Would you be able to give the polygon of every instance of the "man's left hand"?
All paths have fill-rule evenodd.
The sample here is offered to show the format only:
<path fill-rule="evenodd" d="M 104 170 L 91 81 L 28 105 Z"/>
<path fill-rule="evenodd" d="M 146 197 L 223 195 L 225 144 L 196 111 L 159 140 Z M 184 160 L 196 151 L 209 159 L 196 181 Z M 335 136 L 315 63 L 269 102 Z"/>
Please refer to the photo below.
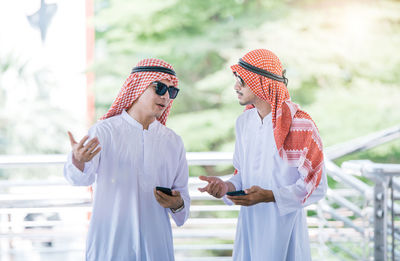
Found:
<path fill-rule="evenodd" d="M 272 190 L 265 190 L 261 188 L 258 186 L 253 186 L 250 188 L 245 190 L 246 195 L 238 196 L 227 196 L 227 198 L 231 200 L 234 204 L 239 205 L 246 206 L 250 206 L 263 202 L 273 202 L 275 201 Z"/>
<path fill-rule="evenodd" d="M 172 190 L 172 196 L 170 196 L 158 190 L 154 189 L 154 193 L 155 197 L 159 204 L 165 208 L 177 209 L 181 207 L 184 203 L 179 191 L 175 190 Z"/>

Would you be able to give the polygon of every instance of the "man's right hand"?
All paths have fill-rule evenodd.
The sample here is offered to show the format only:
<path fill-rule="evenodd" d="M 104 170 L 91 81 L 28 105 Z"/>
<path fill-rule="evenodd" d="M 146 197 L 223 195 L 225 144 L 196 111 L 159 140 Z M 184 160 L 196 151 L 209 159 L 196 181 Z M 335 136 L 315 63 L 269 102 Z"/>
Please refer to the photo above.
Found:
<path fill-rule="evenodd" d="M 201 192 L 207 192 L 211 195 L 217 198 L 221 198 L 222 197 L 227 193 L 229 188 L 227 183 L 220 179 L 221 178 L 216 177 L 200 176 L 199 179 L 208 182 L 207 186 L 197 189 Z"/>
<path fill-rule="evenodd" d="M 82 171 L 84 170 L 84 164 L 92 159 L 95 155 L 99 153 L 101 149 L 101 147 L 96 148 L 99 144 L 98 138 L 96 137 L 87 142 L 86 146 L 84 143 L 88 140 L 88 136 L 86 136 L 80 140 L 80 143 L 76 142 L 71 132 L 68 131 L 68 133 L 72 149 L 72 159 L 73 163 L 76 167 Z"/>

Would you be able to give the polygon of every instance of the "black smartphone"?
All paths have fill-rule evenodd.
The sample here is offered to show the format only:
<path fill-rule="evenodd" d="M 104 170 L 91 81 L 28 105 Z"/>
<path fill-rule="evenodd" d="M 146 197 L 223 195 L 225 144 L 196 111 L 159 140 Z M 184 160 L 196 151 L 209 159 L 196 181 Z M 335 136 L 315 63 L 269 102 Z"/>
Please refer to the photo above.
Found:
<path fill-rule="evenodd" d="M 170 196 L 172 196 L 172 190 L 170 188 L 162 187 L 157 186 L 156 189 L 157 190 L 158 190 Z"/>
<path fill-rule="evenodd" d="M 237 196 L 248 195 L 242 190 L 237 190 L 239 191 L 235 191 L 227 192 L 226 194 L 229 196 Z"/>

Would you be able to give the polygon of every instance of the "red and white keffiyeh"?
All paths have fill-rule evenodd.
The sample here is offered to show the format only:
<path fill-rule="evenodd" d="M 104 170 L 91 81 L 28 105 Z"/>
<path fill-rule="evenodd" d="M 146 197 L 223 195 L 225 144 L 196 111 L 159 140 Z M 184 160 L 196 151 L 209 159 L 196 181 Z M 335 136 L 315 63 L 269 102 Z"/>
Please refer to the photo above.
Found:
<path fill-rule="evenodd" d="M 175 87 L 179 86 L 178 85 L 178 78 L 173 75 L 161 72 L 145 71 L 147 72 L 136 72 L 131 74 L 126 80 L 118 95 L 108 111 L 100 120 L 103 120 L 113 116 L 121 114 L 123 109 L 124 110 L 128 109 L 132 104 L 146 89 L 151 83 L 155 81 L 166 80 L 170 80 Z M 168 68 L 174 70 L 172 66 L 166 62 L 159 59 L 151 58 L 149 59 L 144 59 L 139 62 L 135 67 L 144 66 L 156 66 Z M 165 125 L 167 119 L 173 102 L 172 98 L 169 104 L 161 116 L 157 120 L 164 125 Z"/>
<path fill-rule="evenodd" d="M 265 100 L 271 105 L 272 119 L 275 142 L 281 158 L 288 162 L 289 166 L 297 167 L 301 177 L 306 183 L 307 194 L 303 201 L 305 201 L 317 187 L 320 181 L 323 169 L 323 151 L 322 142 L 317 128 L 311 117 L 305 112 L 300 109 L 298 105 L 292 102 L 286 86 L 283 82 L 276 81 L 247 70 L 237 64 L 230 67 L 236 73 L 243 79 L 246 84 L 260 99 Z M 282 75 L 283 69 L 280 61 L 276 55 L 268 50 L 262 49 L 258 49 L 250 52 L 245 55 L 242 60 L 254 66 L 280 76 Z M 254 105 L 247 105 L 246 109 L 254 108 Z"/>

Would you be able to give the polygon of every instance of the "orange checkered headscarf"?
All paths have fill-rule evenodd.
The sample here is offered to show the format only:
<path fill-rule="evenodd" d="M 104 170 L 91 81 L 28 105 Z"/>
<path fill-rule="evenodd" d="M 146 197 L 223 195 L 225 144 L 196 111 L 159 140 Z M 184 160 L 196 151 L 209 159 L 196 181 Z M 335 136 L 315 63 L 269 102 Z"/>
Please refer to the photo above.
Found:
<path fill-rule="evenodd" d="M 155 81 L 166 80 L 170 80 L 175 87 L 179 86 L 178 85 L 178 79 L 176 76 L 166 73 L 157 71 L 153 71 L 149 71 L 133 72 L 126 80 L 119 93 L 108 111 L 100 120 L 103 120 L 113 116 L 121 114 L 123 109 L 124 110 L 128 109 L 132 104 L 146 89 L 151 83 Z M 149 59 L 144 59 L 139 62 L 136 67 L 152 66 L 163 67 L 174 71 L 173 67 L 165 61 L 158 59 L 153 58 Z M 164 125 L 165 125 L 168 116 L 173 102 L 172 98 L 169 104 L 161 116 L 157 120 Z"/>
<path fill-rule="evenodd" d="M 261 49 L 257 49 L 248 53 L 240 60 L 238 64 L 231 66 L 232 71 L 240 76 L 256 96 L 263 100 L 267 101 L 271 106 L 272 119 L 275 142 L 280 155 L 282 159 L 288 162 L 289 166 L 297 167 L 302 179 L 306 182 L 307 194 L 303 201 L 305 201 L 317 187 L 320 181 L 323 169 L 323 151 L 322 144 L 317 127 L 310 116 L 305 112 L 301 110 L 299 106 L 291 101 L 287 87 L 287 83 L 281 63 L 277 56 L 269 50 Z M 255 107 L 252 105 L 248 105 L 245 110 Z"/>

